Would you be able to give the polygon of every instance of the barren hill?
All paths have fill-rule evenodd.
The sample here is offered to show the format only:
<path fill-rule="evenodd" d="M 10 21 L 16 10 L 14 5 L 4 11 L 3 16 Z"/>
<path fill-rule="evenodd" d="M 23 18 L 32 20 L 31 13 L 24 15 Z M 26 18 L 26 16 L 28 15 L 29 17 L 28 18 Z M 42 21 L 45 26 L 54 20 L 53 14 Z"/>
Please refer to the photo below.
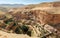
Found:
<path fill-rule="evenodd" d="M 40 37 L 45 38 L 46 37 L 48 38 L 49 37 L 50 38 L 50 36 L 51 34 L 56 32 L 56 35 L 60 36 L 60 2 L 47 2 L 48 3 L 32 4 L 32 5 L 28 5 L 24 7 L 21 7 L 21 8 L 13 8 L 13 9 L 11 9 L 8 11 L 8 13 L 5 14 L 4 16 L 6 17 L 3 20 L 0 27 L 4 28 L 5 30 L 10 31 L 12 30 L 12 34 L 10 33 L 3 32 L 5 34 L 5 33 L 8 34 L 7 36 L 4 35 L 4 37 L 3 38 L 5 37 L 5 38 L 7 37 L 8 38 L 10 36 L 10 38 L 12 37 L 12 38 L 20 38 L 21 37 L 25 38 L 25 35 L 24 34 L 28 34 L 26 35 L 26 38 L 28 37 L 28 38 L 31 38 L 31 37 L 33 38 L 32 36 L 34 36 L 34 38 L 36 37 L 36 38 L 38 38 L 38 37 L 40 38 Z M 4 23 L 5 27 L 4 26 L 2 26 Z M 56 38 L 57 36 L 56 37 L 53 36 L 53 37 Z M 11 18 L 8 17 L 11 16 Z M 23 34 L 23 35 L 20 35 L 20 34 Z M 16 34 L 14 34 L 15 32 Z M 48 35 L 47 33 L 49 33 Z M 29 36 L 27 36 L 27 35 L 29 35 Z M 7 15 L 7 14 L 9 14 Z M 46 32 L 48 32 L 46 33 Z M 31 36 L 29 37 L 29 36 Z M 19 28 L 18 28 L 19 27 Z M 17 31 L 16 30 L 17 30 Z M 0 31 L 1 32 L 1 31 Z M 10 35 L 11 35 L 11 36 Z M 16 36 L 16 37 L 15 36 Z M 23 36 L 24 36 L 24 37 Z M 52 38 L 52 37 L 51 37 Z M 60 37 L 59 38 L 60 38 Z"/>

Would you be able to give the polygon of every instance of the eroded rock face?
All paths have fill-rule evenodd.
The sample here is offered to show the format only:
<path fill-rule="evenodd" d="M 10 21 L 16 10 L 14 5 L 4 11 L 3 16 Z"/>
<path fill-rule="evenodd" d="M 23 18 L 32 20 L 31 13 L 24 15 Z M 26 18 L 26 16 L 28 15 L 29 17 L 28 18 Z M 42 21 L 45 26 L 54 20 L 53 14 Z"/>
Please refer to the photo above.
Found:
<path fill-rule="evenodd" d="M 42 24 L 56 24 L 60 23 L 60 14 L 51 14 L 45 11 L 37 10 L 33 10 L 34 14 L 35 12 L 36 20 L 38 21 Z"/>

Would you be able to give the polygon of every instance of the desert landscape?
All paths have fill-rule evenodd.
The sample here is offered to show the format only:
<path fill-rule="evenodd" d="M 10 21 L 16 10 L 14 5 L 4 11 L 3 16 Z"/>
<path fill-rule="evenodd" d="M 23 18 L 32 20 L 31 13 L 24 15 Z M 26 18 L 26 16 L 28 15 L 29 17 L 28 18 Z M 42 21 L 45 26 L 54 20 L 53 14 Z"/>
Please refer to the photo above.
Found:
<path fill-rule="evenodd" d="M 24 5 L 22 4 L 0 4 L 0 38 L 60 38 L 60 2 L 41 2 L 43 3 L 35 4 Z"/>

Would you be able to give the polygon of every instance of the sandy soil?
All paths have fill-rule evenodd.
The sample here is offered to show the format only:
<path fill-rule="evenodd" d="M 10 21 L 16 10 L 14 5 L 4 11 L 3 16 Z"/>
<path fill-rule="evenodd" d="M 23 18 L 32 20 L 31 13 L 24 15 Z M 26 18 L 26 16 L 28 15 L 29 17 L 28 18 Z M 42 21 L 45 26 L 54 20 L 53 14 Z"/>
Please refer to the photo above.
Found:
<path fill-rule="evenodd" d="M 37 37 L 29 37 L 28 35 L 20 34 L 16 34 L 8 33 L 1 31 L 0 32 L 0 38 L 39 38 Z"/>

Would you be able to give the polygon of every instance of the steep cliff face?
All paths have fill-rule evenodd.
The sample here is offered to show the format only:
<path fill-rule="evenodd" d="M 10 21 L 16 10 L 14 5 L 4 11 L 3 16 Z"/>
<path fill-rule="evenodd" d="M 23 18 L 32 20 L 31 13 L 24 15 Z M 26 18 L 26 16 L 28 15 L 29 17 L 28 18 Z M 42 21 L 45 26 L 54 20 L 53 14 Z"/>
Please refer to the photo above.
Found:
<path fill-rule="evenodd" d="M 46 24 L 44 23 L 51 24 L 56 24 L 60 23 L 60 2 L 46 2 L 48 3 L 43 3 L 39 4 L 34 8 L 32 10 L 35 14 L 36 12 L 36 15 L 38 19 L 41 23 L 42 24 Z"/>
<path fill-rule="evenodd" d="M 38 21 L 42 24 L 56 24 L 60 23 L 60 14 L 51 14 L 45 11 L 37 10 L 33 10 L 33 12 L 34 12 L 37 19 L 37 21 Z"/>

